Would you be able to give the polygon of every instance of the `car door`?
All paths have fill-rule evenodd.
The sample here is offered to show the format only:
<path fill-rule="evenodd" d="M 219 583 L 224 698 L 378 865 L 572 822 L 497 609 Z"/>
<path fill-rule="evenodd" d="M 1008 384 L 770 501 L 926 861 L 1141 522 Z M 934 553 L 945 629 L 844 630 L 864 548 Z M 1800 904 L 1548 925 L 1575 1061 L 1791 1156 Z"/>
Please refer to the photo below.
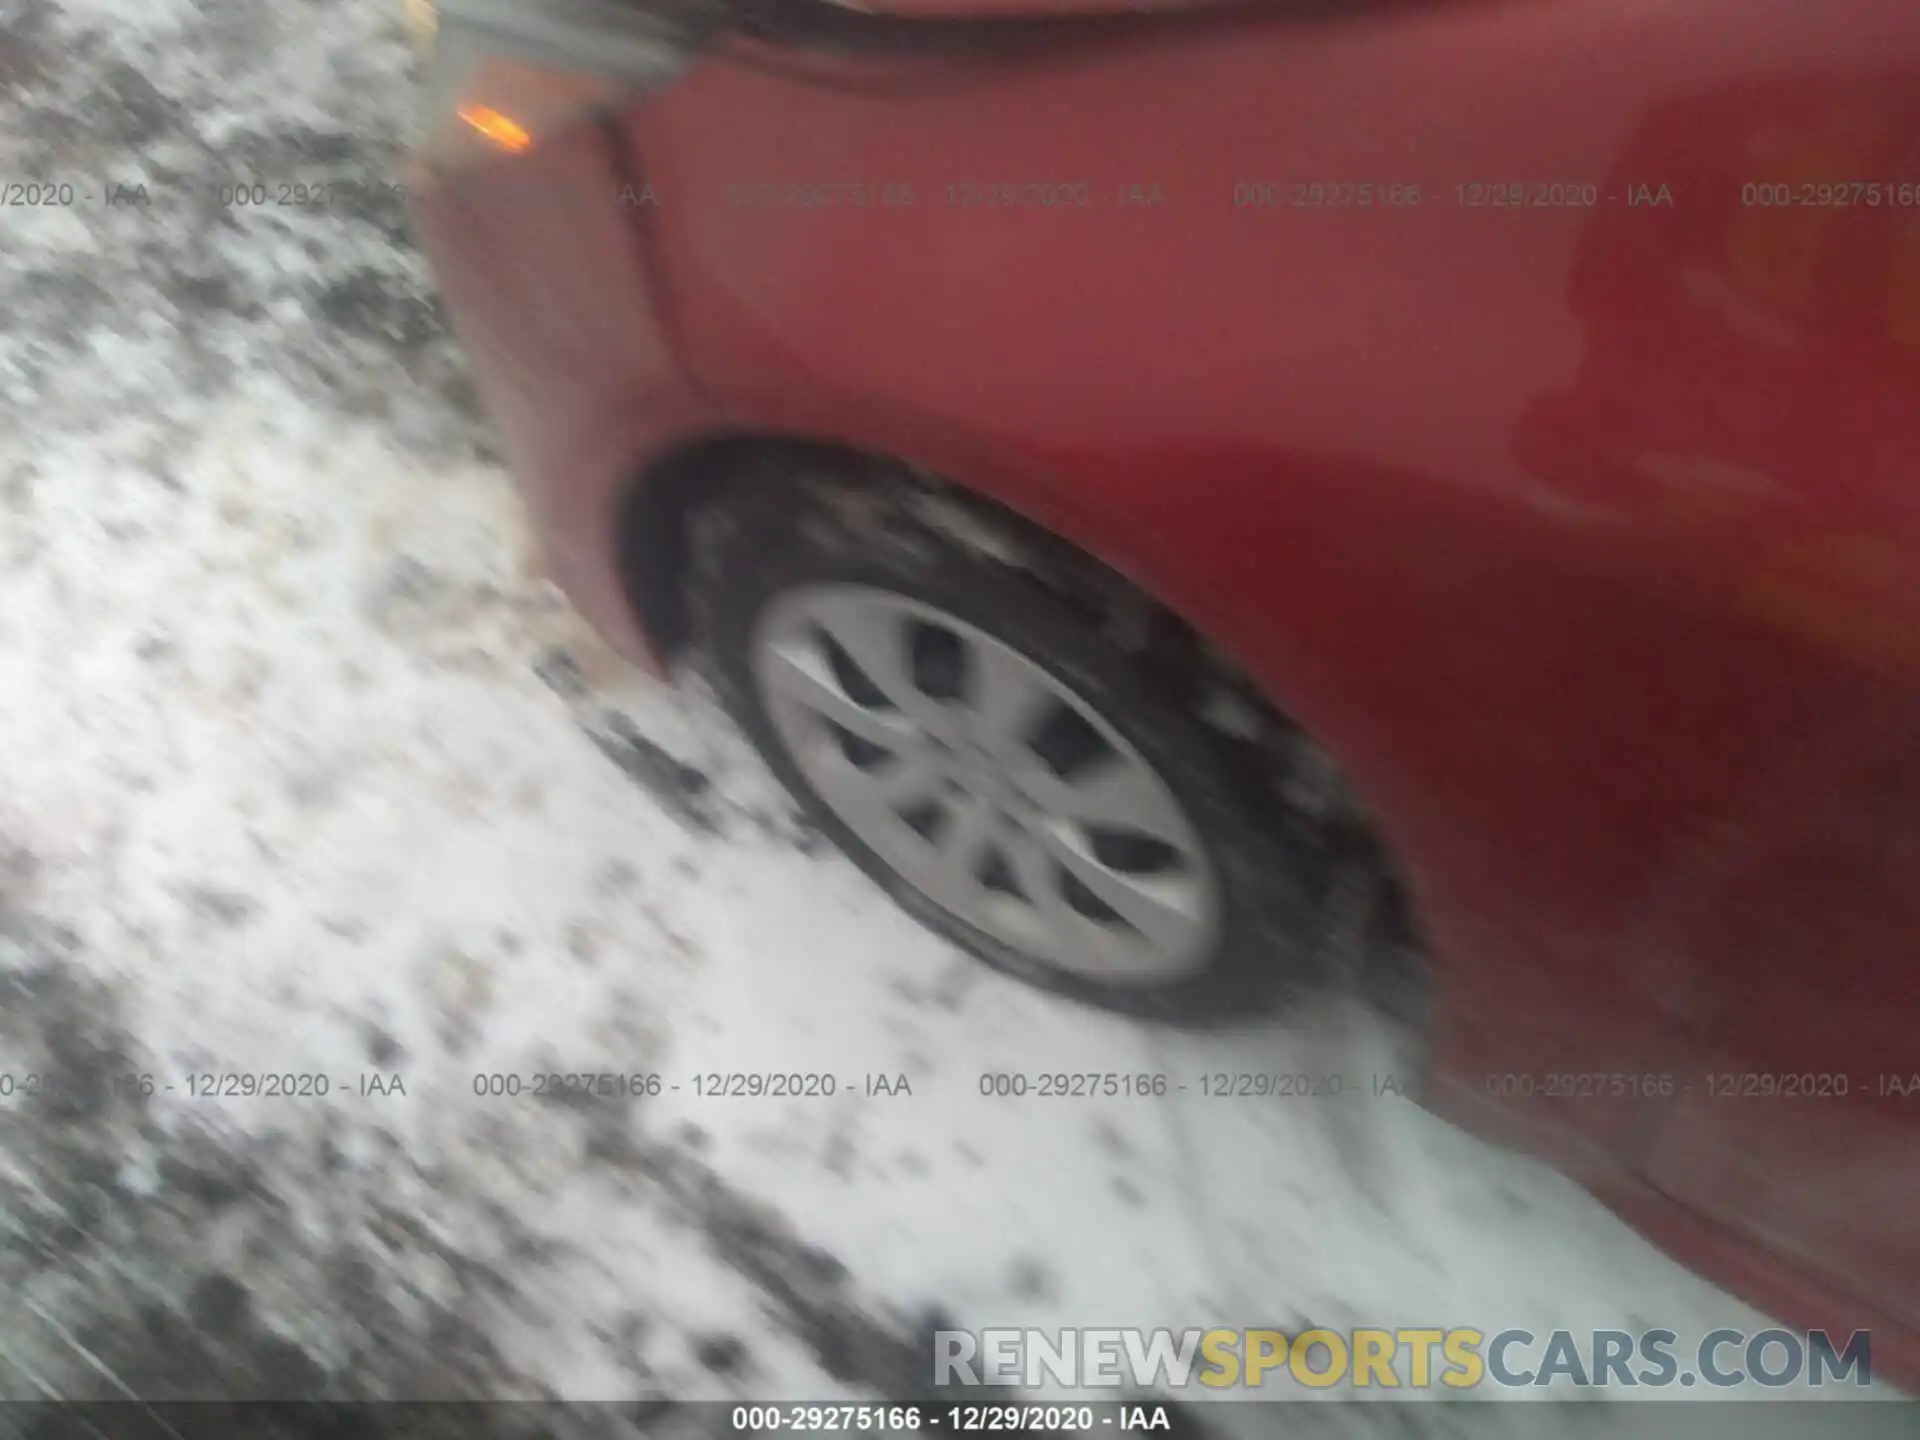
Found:
<path fill-rule="evenodd" d="M 1655 1137 L 1644 1172 L 1655 1189 L 1799 1271 L 1908 1325 L 1920 1323 L 1920 955 L 1920 289 L 1920 192 L 1862 177 L 1920 174 L 1920 114 L 1910 85 L 1891 73 L 1753 81 L 1656 110 L 1622 156 L 1624 172 L 1659 167 L 1694 208 L 1688 226 L 1659 233 L 1620 214 L 1597 222 L 1574 269 L 1573 304 L 1588 324 L 1587 348 L 1573 387 L 1539 402 L 1521 443 L 1574 494 L 1695 548 L 1695 577 L 1714 603 L 1760 625 L 1766 662 L 1735 695 L 1749 712 L 1723 716 L 1727 736 L 1765 728 L 1784 740 L 1754 784 L 1695 819 L 1623 946 L 1666 966 L 1677 981 L 1665 993 L 1706 1047 Z M 1550 460 L 1572 437 L 1593 471 L 1584 477 Z M 1731 655 L 1701 654 L 1695 686 L 1711 687 Z"/>
<path fill-rule="evenodd" d="M 1704 856 L 1699 888 L 1678 918 L 1681 935 L 1713 963 L 1714 1044 L 1708 1074 L 1696 1077 L 1650 1157 L 1649 1178 L 1666 1195 L 1909 1327 L 1920 1326 L 1920 1072 L 1914 941 L 1920 934 L 1920 751 L 1909 714 L 1897 730 L 1881 723 L 1889 711 L 1860 714 L 1810 743 L 1805 763 L 1721 850 Z"/>

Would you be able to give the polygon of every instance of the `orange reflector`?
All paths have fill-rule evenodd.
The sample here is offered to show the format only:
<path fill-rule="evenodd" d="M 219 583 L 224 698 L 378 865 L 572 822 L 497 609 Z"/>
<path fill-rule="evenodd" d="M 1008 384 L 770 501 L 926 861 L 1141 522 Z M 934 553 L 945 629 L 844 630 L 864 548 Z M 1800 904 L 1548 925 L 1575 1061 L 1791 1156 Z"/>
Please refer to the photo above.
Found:
<path fill-rule="evenodd" d="M 503 150 L 515 153 L 522 152 L 532 145 L 532 137 L 526 129 L 507 116 L 488 107 L 477 105 L 463 105 L 457 110 L 458 117 L 478 133 Z"/>

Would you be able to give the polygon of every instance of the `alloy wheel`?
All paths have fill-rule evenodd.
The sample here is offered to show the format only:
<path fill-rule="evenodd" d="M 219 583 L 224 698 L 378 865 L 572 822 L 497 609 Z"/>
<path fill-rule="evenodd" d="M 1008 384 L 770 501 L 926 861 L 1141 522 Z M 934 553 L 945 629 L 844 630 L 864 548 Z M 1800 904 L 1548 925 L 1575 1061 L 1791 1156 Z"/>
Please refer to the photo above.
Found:
<path fill-rule="evenodd" d="M 1206 967 L 1220 931 L 1221 896 L 1215 867 L 1171 788 L 1121 732 L 1055 675 L 1019 651 L 957 617 L 896 592 L 860 585 L 811 583 L 776 596 L 756 623 L 750 661 L 763 703 L 791 760 L 820 798 L 898 876 L 954 916 L 1040 963 L 1105 983 L 1145 986 L 1174 983 Z"/>

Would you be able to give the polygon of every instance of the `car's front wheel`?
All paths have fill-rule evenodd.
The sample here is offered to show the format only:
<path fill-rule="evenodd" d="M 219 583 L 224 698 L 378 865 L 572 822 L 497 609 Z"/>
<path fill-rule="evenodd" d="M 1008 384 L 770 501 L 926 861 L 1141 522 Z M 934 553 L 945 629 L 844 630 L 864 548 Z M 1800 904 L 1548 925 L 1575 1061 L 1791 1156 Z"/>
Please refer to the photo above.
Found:
<path fill-rule="evenodd" d="M 713 669 L 728 706 L 811 820 L 915 917 L 991 964 L 1035 983 L 1126 1012 L 1187 1019 L 1243 1011 L 1281 991 L 1311 951 L 1312 880 L 1304 855 L 1287 853 L 1259 823 L 1202 721 L 1165 697 L 1052 588 L 997 546 L 962 537 L 914 504 L 912 492 L 877 492 L 824 478 L 756 487 L 729 503 L 709 543 L 699 597 Z"/>

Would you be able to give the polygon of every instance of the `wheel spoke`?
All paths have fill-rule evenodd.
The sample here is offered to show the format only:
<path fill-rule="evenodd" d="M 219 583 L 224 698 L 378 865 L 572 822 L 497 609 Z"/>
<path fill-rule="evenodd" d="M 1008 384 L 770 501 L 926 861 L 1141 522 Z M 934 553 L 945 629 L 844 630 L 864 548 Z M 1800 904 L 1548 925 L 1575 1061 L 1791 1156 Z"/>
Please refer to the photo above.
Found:
<path fill-rule="evenodd" d="M 1064 827 L 1042 824 L 1033 832 L 1040 845 L 1091 893 L 1162 951 L 1183 948 L 1203 922 L 1193 883 L 1183 875 L 1131 875 L 1107 867 L 1079 843 L 1079 837 Z"/>
<path fill-rule="evenodd" d="M 1031 726 L 1048 705 L 1057 702 L 1037 667 L 1011 649 L 993 644 L 972 644 L 968 652 L 970 691 L 978 740 L 1001 759 L 1011 764 L 1032 763 L 1025 741 Z"/>
<path fill-rule="evenodd" d="M 1083 947 L 1088 921 L 1068 904 L 1060 889 L 1059 879 L 1045 849 L 1033 835 L 1023 830 L 1007 834 L 1003 846 L 1021 890 L 1038 913 L 1048 934 L 1055 944 L 1070 951 L 1078 951 Z"/>
<path fill-rule="evenodd" d="M 895 752 L 917 736 L 917 728 L 902 716 L 869 709 L 847 694 L 817 646 L 795 642 L 768 648 L 764 658 L 764 673 L 768 684 L 780 693 L 860 739 Z"/>
<path fill-rule="evenodd" d="M 999 828 L 993 808 L 979 797 L 968 796 L 952 802 L 949 823 L 935 843 L 934 869 L 939 884 L 957 897 L 971 897 L 982 888 L 980 862 Z"/>
<path fill-rule="evenodd" d="M 1188 827 L 1166 787 L 1145 767 L 1117 754 L 1103 759 L 1083 773 L 1062 779 L 1038 764 L 1030 764 L 1015 775 L 1015 781 L 1044 810 L 1056 817 L 1083 825 L 1134 831 L 1156 838 L 1183 851 L 1189 849 Z"/>
<path fill-rule="evenodd" d="M 814 607 L 814 618 L 882 694 L 906 717 L 930 732 L 947 738 L 955 727 L 944 706 L 922 692 L 912 677 L 905 642 L 907 632 L 898 614 L 886 604 L 854 594 L 825 599 Z"/>
<path fill-rule="evenodd" d="M 859 813 L 864 823 L 899 824 L 899 812 L 912 805 L 929 801 L 938 797 L 941 776 L 928 756 L 916 751 L 904 752 L 884 765 L 867 770 L 844 760 L 816 771 L 815 782 L 829 802 Z"/>
<path fill-rule="evenodd" d="M 871 776 L 868 781 L 871 792 L 877 801 L 897 810 L 907 805 L 936 798 L 940 792 L 942 775 L 929 756 L 922 752 L 913 752 L 903 756 L 880 774 Z"/>

